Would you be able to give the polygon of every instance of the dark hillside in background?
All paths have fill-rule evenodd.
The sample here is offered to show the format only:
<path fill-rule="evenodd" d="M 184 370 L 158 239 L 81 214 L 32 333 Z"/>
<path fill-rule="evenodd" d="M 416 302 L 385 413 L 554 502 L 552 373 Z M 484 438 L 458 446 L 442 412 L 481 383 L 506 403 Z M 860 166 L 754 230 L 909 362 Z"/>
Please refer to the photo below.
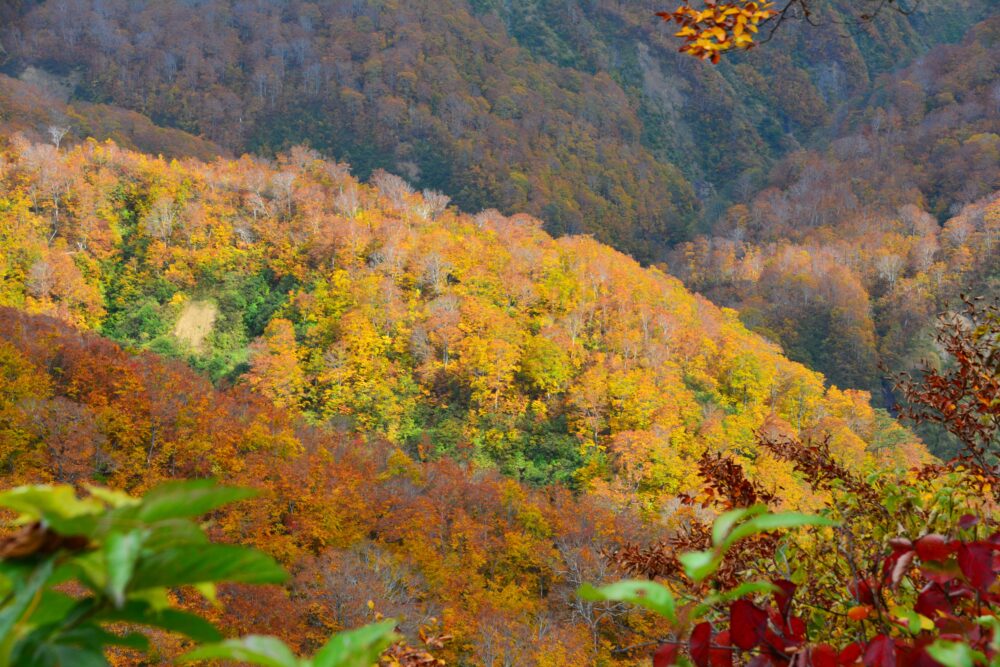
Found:
<path fill-rule="evenodd" d="M 18 4 L 20 17 L 0 33 L 9 54 L 8 71 L 17 74 L 30 64 L 61 76 L 80 74 L 74 95 L 88 101 L 114 104 L 148 115 L 154 122 L 200 135 L 237 153 L 248 150 L 268 156 L 302 142 L 349 164 L 362 179 L 381 167 L 425 188 L 442 191 L 467 212 L 494 207 L 505 213 L 527 212 L 543 218 L 553 234 L 587 232 L 643 260 L 661 259 L 668 246 L 691 237 L 700 219 L 713 219 L 726 203 L 761 184 L 773 160 L 820 137 L 840 120 L 843 101 L 865 94 L 876 76 L 907 62 L 940 41 L 959 40 L 967 27 L 983 16 L 991 3 L 926 1 L 912 17 L 886 12 L 876 24 L 852 24 L 848 2 L 832 3 L 824 30 L 787 23 L 768 47 L 716 67 L 677 54 L 671 30 L 652 15 L 661 8 L 648 2 L 499 3 L 455 0 L 396 3 L 213 0 L 187 3 L 56 0 Z"/>

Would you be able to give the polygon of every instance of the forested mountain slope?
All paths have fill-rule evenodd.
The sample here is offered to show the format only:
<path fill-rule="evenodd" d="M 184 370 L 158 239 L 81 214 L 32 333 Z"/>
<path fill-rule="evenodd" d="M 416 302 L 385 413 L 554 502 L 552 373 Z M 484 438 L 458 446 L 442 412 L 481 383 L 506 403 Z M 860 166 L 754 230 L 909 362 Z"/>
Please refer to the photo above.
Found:
<path fill-rule="evenodd" d="M 177 603 L 205 613 L 229 632 L 279 635 L 300 651 L 313 652 L 331 632 L 370 623 L 376 611 L 401 619 L 401 629 L 417 646 L 419 632 L 453 637 L 437 654 L 452 664 L 492 664 L 501 658 L 518 665 L 586 664 L 611 658 L 607 647 L 596 640 L 611 628 L 594 614 L 588 620 L 574 614 L 574 590 L 583 581 L 601 581 L 609 568 L 598 553 L 604 544 L 656 534 L 630 513 L 612 513 L 607 505 L 587 496 L 574 500 L 566 490 L 530 491 L 494 473 L 473 470 L 449 460 L 419 463 L 381 439 L 360 440 L 310 426 L 242 386 L 220 391 L 181 362 L 125 352 L 109 341 L 55 319 L 0 307 L 0 452 L 4 487 L 27 482 L 102 483 L 138 494 L 167 479 L 212 477 L 260 491 L 261 495 L 224 512 L 215 512 L 209 525 L 214 540 L 255 545 L 282 560 L 294 577 L 287 587 L 225 586 L 219 594 L 225 613 L 184 590 L 176 592 Z M 158 632 L 151 637 L 160 660 L 185 650 L 179 637 Z M 117 650 L 112 665 L 144 664 Z"/>
<path fill-rule="evenodd" d="M 937 352 L 923 344 L 935 314 L 954 302 L 961 293 L 995 295 L 1000 265 L 997 240 L 1000 233 L 1000 42 L 1000 16 L 976 25 L 959 45 L 937 47 L 905 70 L 880 80 L 861 111 L 843 126 L 828 148 L 792 153 L 771 171 L 766 188 L 730 209 L 716 225 L 714 234 L 677 247 L 669 260 L 670 271 L 717 303 L 741 309 L 743 321 L 777 341 L 794 358 L 828 374 L 836 383 L 857 387 L 878 387 L 880 361 L 897 370 L 913 368 L 921 357 L 935 357 Z"/>
<path fill-rule="evenodd" d="M 366 178 L 378 166 L 447 195 L 469 213 L 494 206 L 506 213 L 532 212 L 554 233 L 588 232 L 643 261 L 668 259 L 666 269 L 715 302 L 741 310 L 744 322 L 782 345 L 792 357 L 824 373 L 837 384 L 882 392 L 879 362 L 901 371 L 927 352 L 912 346 L 934 313 L 996 262 L 989 234 L 980 245 L 956 243 L 971 255 L 961 269 L 946 257 L 927 211 L 941 222 L 1000 187 L 997 19 L 986 2 L 922 2 L 909 17 L 889 11 L 870 22 L 856 22 L 857 4 L 823 3 L 819 27 L 786 22 L 764 49 L 731 55 L 715 67 L 675 52 L 676 41 L 646 3 L 471 3 L 382 5 L 298 2 L 286 3 L 128 3 L 56 0 L 7 6 L 6 69 L 26 80 L 0 79 L 0 125 L 40 140 L 51 123 L 70 128 L 67 144 L 91 135 L 151 153 L 208 157 L 228 149 L 269 154 L 300 141 L 350 161 L 355 174 Z M 946 280 L 933 279 L 916 299 L 906 279 L 943 264 Z M 788 303 L 803 270 L 823 287 Z M 70 98 L 68 104 L 28 84 L 40 80 Z M 213 143 L 164 126 L 182 128 L 218 142 Z M 149 115 L 159 127 L 123 107 Z"/>
<path fill-rule="evenodd" d="M 860 17 L 875 13 L 879 3 L 865 1 L 811 3 L 811 23 L 788 21 L 772 34 L 773 24 L 763 25 L 764 48 L 730 53 L 715 67 L 677 53 L 676 26 L 650 18 L 655 11 L 672 10 L 677 3 L 617 2 L 552 4 L 535 0 L 482 1 L 475 4 L 499 15 L 518 42 L 543 59 L 596 72 L 609 71 L 633 102 L 643 124 L 644 140 L 658 157 L 673 161 L 690 178 L 707 209 L 702 215 L 711 221 L 718 213 L 717 207 L 759 187 L 775 159 L 804 146 L 822 145 L 835 135 L 839 126 L 863 103 L 876 79 L 940 44 L 960 41 L 968 28 L 991 14 L 992 2 L 919 2 L 907 16 L 888 9 L 869 22 Z"/>
<path fill-rule="evenodd" d="M 0 38 L 10 57 L 6 68 L 15 75 L 31 64 L 76 80 L 75 95 L 91 101 L 112 103 L 150 116 L 155 122 L 199 134 L 236 152 L 248 150 L 267 155 L 303 142 L 352 165 L 363 178 L 379 167 L 401 175 L 420 187 L 443 191 L 467 212 L 495 207 L 506 213 L 527 212 L 542 218 L 552 233 L 589 232 L 642 260 L 659 259 L 667 246 L 689 236 L 698 218 L 698 200 L 710 203 L 709 217 L 740 188 L 754 188 L 773 160 L 825 130 L 836 119 L 843 100 L 865 93 L 871 79 L 943 40 L 955 40 L 990 8 L 986 0 L 924 1 L 911 17 L 888 12 L 875 23 L 856 23 L 854 2 L 824 4 L 821 30 L 787 23 L 767 48 L 716 67 L 677 54 L 671 28 L 652 16 L 660 7 L 644 2 L 497 3 L 482 1 L 360 3 L 354 2 L 258 2 L 136 3 L 124 1 L 52 0 L 18 4 Z"/>
<path fill-rule="evenodd" d="M 558 481 L 653 511 L 666 499 L 694 484 L 693 462 L 708 448 L 738 451 L 753 472 L 761 463 L 751 434 L 766 422 L 794 433 L 835 435 L 836 449 L 855 466 L 874 460 L 916 461 L 923 450 L 886 415 L 869 408 L 867 393 L 826 388 L 821 376 L 783 358 L 778 348 L 743 328 L 734 311 L 722 311 L 686 291 L 680 282 L 585 237 L 550 238 L 533 219 L 487 211 L 474 217 L 458 213 L 440 195 L 415 193 L 400 179 L 380 172 L 365 186 L 340 166 L 299 148 L 274 164 L 261 161 L 169 162 L 91 142 L 66 150 L 16 141 L 6 146 L 0 179 L 3 279 L 0 303 L 59 318 L 134 346 L 185 358 L 217 379 L 243 383 L 314 421 L 385 438 L 421 456 L 466 459 L 535 482 Z M 768 483 L 800 487 L 784 464 L 768 462 Z"/>
<path fill-rule="evenodd" d="M 147 116 L 112 105 L 90 103 L 80 100 L 68 101 L 69 92 L 58 77 L 48 76 L 41 70 L 32 69 L 28 75 L 22 74 L 24 81 L 0 74 L 0 134 L 7 136 L 19 134 L 33 141 L 71 144 L 81 138 L 111 139 L 121 146 L 148 153 L 168 157 L 192 157 L 208 160 L 228 153 L 220 146 L 178 129 L 156 126 Z"/>
<path fill-rule="evenodd" d="M 333 631 L 361 625 L 380 613 L 399 618 L 410 642 L 430 634 L 435 654 L 453 665 L 648 665 L 648 651 L 676 629 L 628 607 L 578 598 L 579 584 L 670 574 L 644 557 L 687 549 L 713 546 L 712 515 L 761 500 L 774 508 L 834 512 L 877 529 L 806 536 L 804 560 L 767 551 L 768 574 L 842 589 L 836 608 L 807 596 L 835 638 L 881 585 L 857 570 L 854 554 L 906 534 L 899 513 L 926 534 L 938 523 L 976 529 L 954 498 L 983 494 L 986 475 L 958 494 L 934 465 L 897 474 L 933 460 L 922 442 L 870 399 L 888 401 L 876 362 L 903 368 L 937 352 L 924 329 L 959 292 L 994 293 L 1000 284 L 1000 111 L 998 23 L 987 0 L 924 1 L 916 13 L 855 24 L 851 1 L 825 3 L 820 29 L 788 23 L 770 44 L 714 67 L 675 53 L 677 44 L 648 1 L 445 0 L 440 2 L 22 0 L 1 5 L 0 146 L 0 468 L 3 484 L 97 482 L 138 494 L 165 479 L 213 477 L 262 491 L 260 499 L 209 516 L 213 540 L 251 543 L 280 559 L 293 573 L 289 588 L 223 588 L 224 612 L 179 589 L 176 601 L 214 617 L 228 632 L 277 634 L 308 655 Z M 161 659 L 181 651 L 176 638 L 153 636 Z M 907 568 L 876 559 L 879 582 Z M 747 567 L 728 571 L 729 584 L 758 576 Z M 904 631 L 893 607 L 879 621 Z M 722 591 L 716 579 L 694 588 Z"/>

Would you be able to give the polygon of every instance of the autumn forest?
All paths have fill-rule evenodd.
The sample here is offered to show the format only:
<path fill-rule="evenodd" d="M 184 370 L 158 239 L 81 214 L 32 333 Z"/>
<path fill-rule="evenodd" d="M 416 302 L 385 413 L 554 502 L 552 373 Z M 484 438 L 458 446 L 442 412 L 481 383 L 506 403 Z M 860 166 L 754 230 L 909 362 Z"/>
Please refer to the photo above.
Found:
<path fill-rule="evenodd" d="M 1000 666 L 1000 11 L 992 0 L 593 0 L 353 0 L 10 0 L 0 3 L 0 573 L 0 667 L 199 664 L 322 667 L 977 666 Z"/>

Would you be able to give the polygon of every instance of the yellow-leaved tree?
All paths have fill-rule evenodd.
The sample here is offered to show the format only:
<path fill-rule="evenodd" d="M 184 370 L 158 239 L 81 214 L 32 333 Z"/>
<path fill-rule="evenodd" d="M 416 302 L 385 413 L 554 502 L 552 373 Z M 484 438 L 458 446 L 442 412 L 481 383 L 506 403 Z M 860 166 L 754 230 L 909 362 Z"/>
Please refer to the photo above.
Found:
<path fill-rule="evenodd" d="M 768 41 L 778 27 L 787 20 L 799 20 L 822 29 L 830 28 L 834 22 L 822 19 L 824 0 L 781 0 L 775 3 L 764 0 L 685 0 L 674 11 L 663 11 L 656 14 L 664 20 L 675 22 L 680 28 L 674 35 L 684 41 L 679 51 L 718 64 L 722 55 L 730 51 L 751 49 L 762 41 Z M 858 0 L 854 14 L 857 21 L 869 21 L 885 10 L 892 10 L 905 14 L 911 13 L 916 2 L 905 5 L 894 0 Z"/>

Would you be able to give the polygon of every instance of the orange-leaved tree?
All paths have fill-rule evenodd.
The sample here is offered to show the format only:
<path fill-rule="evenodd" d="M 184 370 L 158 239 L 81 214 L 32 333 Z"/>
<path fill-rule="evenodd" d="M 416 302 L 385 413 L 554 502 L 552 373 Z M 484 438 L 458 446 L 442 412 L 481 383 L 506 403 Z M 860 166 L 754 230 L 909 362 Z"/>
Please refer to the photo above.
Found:
<path fill-rule="evenodd" d="M 693 6 L 691 0 L 684 0 L 675 10 L 656 13 L 664 20 L 677 22 L 681 29 L 675 34 L 685 42 L 679 51 L 718 64 L 722 54 L 735 49 L 751 49 L 760 41 L 756 36 L 764 25 L 768 26 L 764 40 L 768 41 L 778 27 L 786 20 L 803 20 L 814 26 L 820 26 L 823 0 L 782 0 L 778 2 L 763 0 L 702 0 Z M 860 0 L 856 16 L 859 21 L 869 21 L 887 8 L 906 14 L 913 12 L 913 7 L 893 0 Z"/>

